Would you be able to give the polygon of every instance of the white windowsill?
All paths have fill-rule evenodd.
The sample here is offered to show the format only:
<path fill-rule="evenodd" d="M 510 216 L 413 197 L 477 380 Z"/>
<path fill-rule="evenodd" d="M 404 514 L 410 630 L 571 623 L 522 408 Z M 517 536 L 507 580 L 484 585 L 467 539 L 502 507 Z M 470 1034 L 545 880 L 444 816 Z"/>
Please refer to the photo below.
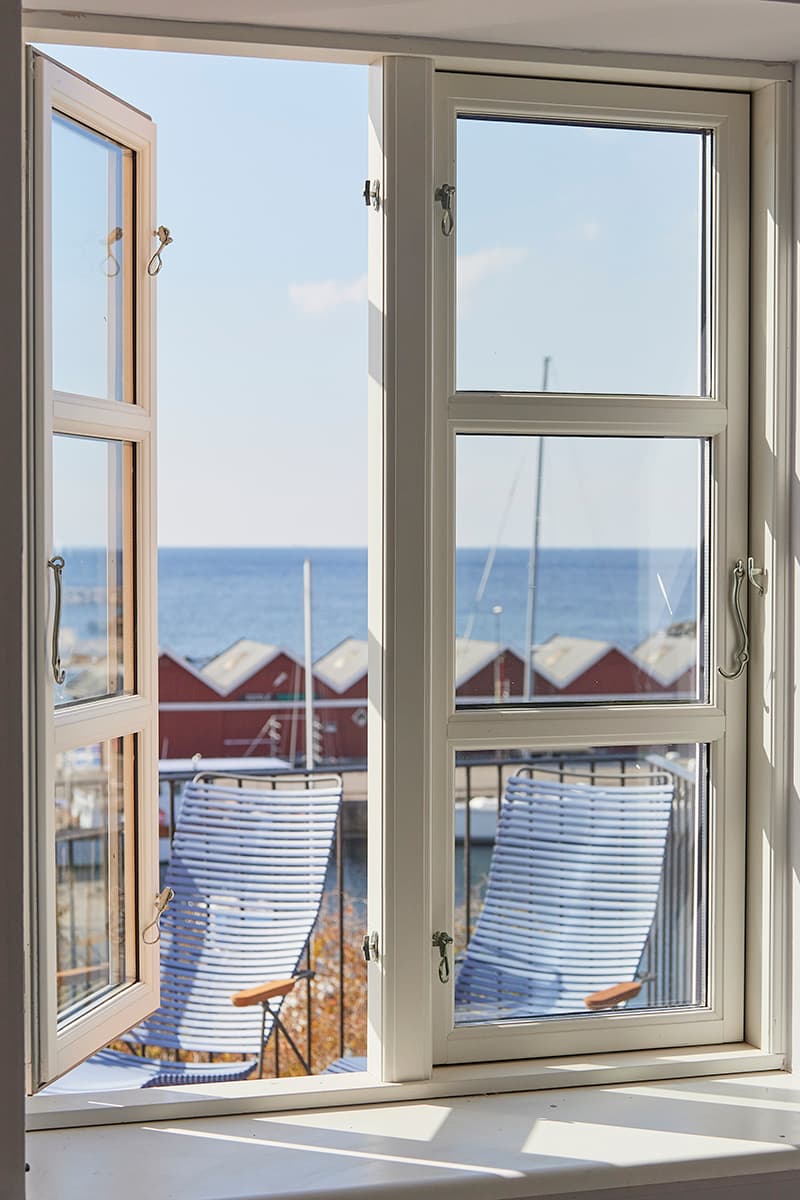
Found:
<path fill-rule="evenodd" d="M 431 1079 L 399 1083 L 383 1083 L 367 1073 L 341 1074 L 209 1084 L 186 1085 L 89 1094 L 35 1096 L 27 1102 L 27 1127 L 29 1131 L 98 1125 L 289 1111 L 458 1097 L 606 1084 L 619 1084 L 784 1069 L 784 1056 L 763 1052 L 745 1043 L 734 1044 L 594 1054 L 538 1060 L 501 1061 L 434 1068 Z"/>
<path fill-rule="evenodd" d="M 732 1195 L 735 1180 L 765 1173 L 784 1180 L 786 1172 L 797 1172 L 800 1189 L 800 1078 L 781 1072 L 677 1080 L 333 1108 L 281 1114 L 251 1114 L 44 1131 L 29 1135 L 28 1200 L 81 1196 L 82 1200 L 131 1200 L 146 1196 L 185 1200 L 275 1200 L 340 1196 L 522 1197 L 725 1178 Z"/>

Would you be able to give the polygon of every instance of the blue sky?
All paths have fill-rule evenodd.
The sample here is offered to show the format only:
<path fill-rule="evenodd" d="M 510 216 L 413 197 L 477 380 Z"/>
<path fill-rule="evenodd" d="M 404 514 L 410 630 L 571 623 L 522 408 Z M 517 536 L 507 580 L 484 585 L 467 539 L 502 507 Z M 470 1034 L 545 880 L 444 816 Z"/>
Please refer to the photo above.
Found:
<path fill-rule="evenodd" d="M 361 545 L 366 541 L 367 212 L 359 196 L 367 166 L 367 69 L 347 66 L 48 46 L 49 54 L 152 115 L 158 127 L 158 219 L 175 234 L 159 282 L 159 536 L 162 545 Z M 696 392 L 698 350 L 697 200 L 700 138 L 692 135 L 469 122 L 460 123 L 458 184 L 459 386 L 537 388 L 545 355 L 551 356 L 551 388 Z M 542 528 L 543 545 L 689 546 L 696 540 L 697 450 L 688 444 L 551 441 L 546 456 Z M 524 545 L 529 539 L 533 456 L 531 443 L 479 439 L 461 449 L 459 487 L 459 543 Z M 63 528 L 90 519 L 76 499 L 75 518 L 64 516 Z M 521 477 L 508 506 L 511 480 Z"/>

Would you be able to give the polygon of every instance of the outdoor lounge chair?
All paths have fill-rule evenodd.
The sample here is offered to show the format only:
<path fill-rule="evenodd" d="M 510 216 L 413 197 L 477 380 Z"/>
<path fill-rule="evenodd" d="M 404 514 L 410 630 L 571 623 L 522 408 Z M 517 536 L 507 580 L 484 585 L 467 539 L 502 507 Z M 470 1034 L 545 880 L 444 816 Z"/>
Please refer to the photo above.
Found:
<path fill-rule="evenodd" d="M 655 914 L 675 786 L 666 774 L 606 783 L 600 773 L 592 783 L 543 778 L 527 769 L 509 777 L 500 813 L 484 903 L 455 978 L 456 1024 L 571 1013 L 614 1006 L 637 995 L 642 983 L 637 976 Z"/>
<path fill-rule="evenodd" d="M 642 985 L 639 971 L 656 910 L 675 787 L 666 772 L 631 774 L 628 782 L 605 782 L 601 773 L 591 782 L 543 778 L 544 768 L 524 768 L 508 778 L 500 813 L 484 902 L 466 951 L 456 963 L 454 991 L 456 1025 L 580 1012 L 615 1007 L 635 997 Z M 327 1069 L 331 1072 L 366 1070 L 365 1058 L 340 1058 Z"/>
<path fill-rule="evenodd" d="M 264 1048 L 275 1025 L 280 1028 L 306 1069 L 310 1069 L 279 1017 L 281 1004 L 298 980 L 314 974 L 299 967 L 319 911 L 342 795 L 340 776 L 314 777 L 309 785 L 277 775 L 216 784 L 199 775 L 185 788 L 165 881 L 175 894 L 161 919 L 161 1005 L 154 1014 L 124 1037 L 131 1046 L 248 1055 L 244 1061 L 198 1063 L 174 1062 L 106 1048 L 45 1090 L 51 1094 L 245 1079 L 263 1062 Z"/>

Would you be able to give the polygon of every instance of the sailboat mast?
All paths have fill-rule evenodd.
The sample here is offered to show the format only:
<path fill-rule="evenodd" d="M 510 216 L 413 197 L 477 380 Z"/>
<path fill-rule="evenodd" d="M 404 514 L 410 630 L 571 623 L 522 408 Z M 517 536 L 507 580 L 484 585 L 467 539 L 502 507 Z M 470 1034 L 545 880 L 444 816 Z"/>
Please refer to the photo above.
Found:
<path fill-rule="evenodd" d="M 304 598 L 304 636 L 305 686 L 305 750 L 306 768 L 310 771 L 314 766 L 313 739 L 313 670 L 312 647 L 312 631 L 311 560 L 305 559 L 303 566 Z"/>
<path fill-rule="evenodd" d="M 540 435 L 537 440 L 536 481 L 528 569 L 528 589 L 526 615 L 526 633 L 525 640 L 526 652 L 524 666 L 523 688 L 524 698 L 529 701 L 533 695 L 533 679 L 534 675 L 532 661 L 534 642 L 535 594 L 540 532 L 544 438 Z M 548 391 L 551 356 L 545 356 L 543 362 L 542 392 Z"/>

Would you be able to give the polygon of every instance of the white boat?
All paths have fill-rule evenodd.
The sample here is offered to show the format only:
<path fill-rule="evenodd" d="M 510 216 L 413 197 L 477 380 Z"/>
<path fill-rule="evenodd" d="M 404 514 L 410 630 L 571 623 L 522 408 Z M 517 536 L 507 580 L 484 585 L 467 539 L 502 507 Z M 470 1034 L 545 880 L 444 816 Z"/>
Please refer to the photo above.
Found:
<path fill-rule="evenodd" d="M 470 800 L 470 843 L 485 844 L 492 844 L 495 839 L 498 809 L 497 797 L 477 796 Z M 455 840 L 462 843 L 465 837 L 466 819 L 466 801 L 456 801 L 455 808 Z"/>

